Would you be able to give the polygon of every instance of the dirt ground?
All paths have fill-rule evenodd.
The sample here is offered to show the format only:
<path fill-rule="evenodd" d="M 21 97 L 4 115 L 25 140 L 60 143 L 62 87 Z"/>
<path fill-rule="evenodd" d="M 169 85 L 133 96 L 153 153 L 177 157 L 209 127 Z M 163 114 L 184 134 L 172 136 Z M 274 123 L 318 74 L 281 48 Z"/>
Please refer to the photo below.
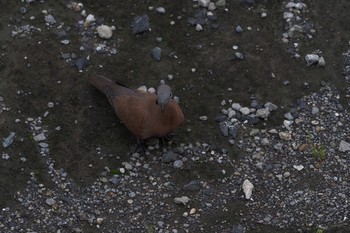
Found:
<path fill-rule="evenodd" d="M 304 55 L 317 49 L 321 50 L 328 64 L 323 68 L 313 66 L 308 68 L 302 58 L 298 60 L 287 54 L 288 45 L 281 41 L 284 26 L 282 1 L 258 1 L 252 8 L 237 0 L 227 1 L 228 12 L 218 11 L 219 28 L 215 30 L 207 26 L 202 33 L 187 25 L 187 19 L 196 11 L 191 0 L 165 1 L 142 1 L 138 0 L 122 1 L 82 1 L 86 10 L 97 18 L 103 19 L 105 24 L 116 26 L 113 36 L 106 44 L 115 46 L 118 51 L 115 55 L 99 54 L 92 50 L 79 51 L 83 40 L 76 27 L 78 21 L 82 19 L 80 15 L 66 7 L 67 1 L 57 1 L 49 0 L 27 4 L 21 1 L 0 0 L 0 96 L 4 98 L 2 107 L 9 108 L 0 112 L 0 137 L 5 138 L 13 131 L 18 136 L 10 148 L 1 148 L 1 152 L 16 158 L 27 157 L 26 163 L 19 163 L 20 159 L 0 160 L 0 207 L 18 205 L 13 197 L 15 192 L 24 188 L 30 173 L 34 172 L 41 182 L 50 186 L 45 163 L 38 155 L 40 150 L 33 141 L 26 120 L 41 116 L 43 124 L 52 133 L 59 125 L 62 129 L 49 138 L 50 152 L 58 167 L 63 167 L 80 186 L 89 185 L 102 172 L 105 166 L 119 167 L 115 157 L 128 158 L 137 141 L 118 120 L 105 97 L 89 84 L 88 79 L 92 73 L 99 73 L 133 87 L 158 85 L 160 79 L 166 79 L 170 73 L 175 78 L 167 82 L 172 86 L 174 95 L 179 96 L 186 120 L 185 125 L 176 132 L 173 144 L 203 142 L 230 150 L 231 156 L 239 156 L 237 150 L 221 135 L 215 118 L 220 112 L 220 101 L 230 99 L 243 105 L 249 105 L 252 94 L 261 102 L 271 102 L 281 107 L 266 124 L 280 124 L 283 120 L 284 109 L 288 109 L 300 97 L 318 89 L 322 80 L 331 82 L 344 92 L 345 81 L 342 75 L 342 53 L 347 50 L 350 37 L 350 2 L 346 0 L 333 1 L 308 0 L 309 19 L 315 26 L 317 33 L 312 40 L 300 40 L 300 54 Z M 57 28 L 45 26 L 43 9 L 51 10 L 56 20 L 72 28 L 68 33 L 70 45 L 62 45 L 57 35 Z M 134 16 L 145 14 L 149 16 L 152 31 L 141 35 L 131 35 L 131 26 Z M 72 64 L 62 59 L 61 53 L 75 53 L 79 57 L 91 56 L 87 66 L 82 73 Z M 22 38 L 10 36 L 17 26 L 31 24 L 42 31 L 34 31 Z M 231 61 L 232 45 L 238 45 L 245 58 L 241 61 Z M 150 50 L 157 46 L 162 47 L 162 58 L 159 63 L 150 57 Z M 168 11 L 164 16 L 149 10 L 149 6 L 163 6 Z M 252 30 L 237 34 L 234 29 L 238 23 L 244 28 L 251 26 Z M 102 159 L 95 153 L 98 146 L 103 153 L 112 155 Z M 104 42 L 94 34 L 87 43 Z M 263 20 L 260 16 L 261 9 L 266 9 L 268 16 Z M 178 182 L 185 182 L 187 176 L 179 173 Z M 23 14 L 19 13 L 20 6 L 26 6 L 27 12 Z M 208 115 L 208 121 L 200 121 L 199 116 Z M 201 169 L 196 172 L 204 175 L 208 170 Z M 49 111 L 50 118 L 43 118 L 45 111 Z M 302 88 L 305 82 L 310 84 L 310 89 Z M 56 105 L 52 108 L 47 107 L 48 101 Z M 156 37 L 162 37 L 162 43 L 156 42 Z M 286 86 L 282 83 L 287 80 L 291 83 Z M 171 26 L 172 19 L 177 23 Z M 192 73 L 191 68 L 195 68 L 196 72 Z M 170 56 L 174 52 L 177 58 Z M 21 119 L 17 124 L 14 119 Z"/>

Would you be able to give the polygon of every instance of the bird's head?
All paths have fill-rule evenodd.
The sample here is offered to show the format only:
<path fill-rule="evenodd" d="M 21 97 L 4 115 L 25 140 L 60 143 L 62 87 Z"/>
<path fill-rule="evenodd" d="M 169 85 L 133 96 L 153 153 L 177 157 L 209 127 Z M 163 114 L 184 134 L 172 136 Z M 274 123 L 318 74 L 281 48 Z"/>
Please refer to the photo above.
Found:
<path fill-rule="evenodd" d="M 161 108 L 162 113 L 165 110 L 166 106 L 172 97 L 172 94 L 170 86 L 166 85 L 164 80 L 161 80 L 160 85 L 161 86 L 158 86 L 156 94 L 157 94 L 157 103 Z"/>

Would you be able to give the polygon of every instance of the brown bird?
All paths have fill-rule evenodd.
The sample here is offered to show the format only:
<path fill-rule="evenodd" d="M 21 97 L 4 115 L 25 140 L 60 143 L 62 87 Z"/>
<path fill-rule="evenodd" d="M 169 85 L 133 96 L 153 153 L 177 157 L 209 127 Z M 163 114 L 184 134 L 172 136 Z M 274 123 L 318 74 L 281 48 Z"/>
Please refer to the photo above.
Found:
<path fill-rule="evenodd" d="M 116 114 L 123 123 L 138 140 L 142 140 L 154 137 L 164 137 L 173 132 L 184 123 L 184 115 L 179 105 L 172 98 L 171 88 L 162 81 L 155 94 L 138 90 L 134 90 L 119 83 L 114 82 L 107 78 L 101 75 L 94 75 L 90 78 L 90 82 L 98 89 L 106 95 Z"/>

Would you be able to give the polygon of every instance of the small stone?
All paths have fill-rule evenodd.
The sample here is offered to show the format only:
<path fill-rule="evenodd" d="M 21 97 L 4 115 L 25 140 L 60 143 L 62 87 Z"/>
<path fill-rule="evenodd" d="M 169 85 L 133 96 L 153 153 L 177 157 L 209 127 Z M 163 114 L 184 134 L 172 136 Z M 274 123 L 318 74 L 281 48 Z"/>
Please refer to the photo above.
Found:
<path fill-rule="evenodd" d="M 252 189 L 253 191 L 254 186 L 247 178 L 243 183 L 242 188 L 245 195 L 246 200 L 247 199 L 250 199 L 252 194 Z"/>
<path fill-rule="evenodd" d="M 15 132 L 11 132 L 7 138 L 5 138 L 2 144 L 4 148 L 6 148 L 10 146 L 13 142 L 13 140 L 16 134 Z"/>
<path fill-rule="evenodd" d="M 198 2 L 199 6 L 207 8 L 205 7 L 209 7 L 208 6 L 210 2 L 210 0 L 199 0 Z"/>
<path fill-rule="evenodd" d="M 161 57 L 161 48 L 157 47 L 153 48 L 151 51 L 151 55 L 156 61 L 160 61 Z"/>
<path fill-rule="evenodd" d="M 87 66 L 88 62 L 89 61 L 85 58 L 78 58 L 76 61 L 75 66 L 79 69 L 77 70 L 82 70 Z"/>
<path fill-rule="evenodd" d="M 46 15 L 45 17 L 45 21 L 49 24 L 52 25 L 56 23 L 56 22 L 53 16 L 49 14 L 50 15 Z"/>
<path fill-rule="evenodd" d="M 238 103 L 232 103 L 231 107 L 232 107 L 233 110 L 240 110 L 242 108 L 240 104 Z"/>
<path fill-rule="evenodd" d="M 225 7 L 226 4 L 226 0 L 217 0 L 216 2 L 216 6 L 219 7 Z"/>
<path fill-rule="evenodd" d="M 288 140 L 287 141 L 291 140 L 291 134 L 288 132 L 280 132 L 279 135 L 280 138 L 284 140 Z"/>
<path fill-rule="evenodd" d="M 304 167 L 303 165 L 302 165 L 293 165 L 293 168 L 297 169 L 296 170 L 300 171 L 305 168 Z"/>
<path fill-rule="evenodd" d="M 178 197 L 174 198 L 174 203 L 177 204 L 181 204 L 185 205 L 191 200 L 186 196 L 181 196 L 183 197 Z"/>
<path fill-rule="evenodd" d="M 237 59 L 241 60 L 245 59 L 244 58 L 243 54 L 239 52 L 235 52 L 234 54 Z"/>
<path fill-rule="evenodd" d="M 314 106 L 312 108 L 312 112 L 310 112 L 314 115 L 319 113 L 319 108 Z"/>
<path fill-rule="evenodd" d="M 94 15 L 90 14 L 86 17 L 85 21 L 88 25 L 89 24 L 97 20 L 95 19 Z"/>
<path fill-rule="evenodd" d="M 318 61 L 318 65 L 321 67 L 324 67 L 326 64 L 324 57 L 321 56 Z"/>
<path fill-rule="evenodd" d="M 101 25 L 97 27 L 96 30 L 99 36 L 104 39 L 110 39 L 112 37 L 113 33 L 113 27 L 112 27 L 105 25 Z"/>
<path fill-rule="evenodd" d="M 202 31 L 203 29 L 202 25 L 200 24 L 196 24 L 196 31 Z"/>
<path fill-rule="evenodd" d="M 141 16 L 136 16 L 134 19 L 132 31 L 132 34 L 137 34 L 142 33 L 148 31 L 149 31 L 150 26 L 149 23 L 149 19 L 148 15 L 145 14 Z"/>
<path fill-rule="evenodd" d="M 262 109 L 258 109 L 256 112 L 256 116 L 258 117 L 266 120 L 270 115 L 270 112 L 268 108 L 260 108 Z"/>
<path fill-rule="evenodd" d="M 54 103 L 53 102 L 49 102 L 47 105 L 48 108 L 53 108 L 54 107 Z"/>
<path fill-rule="evenodd" d="M 237 25 L 235 29 L 236 32 L 239 33 L 243 32 L 243 28 L 239 25 Z"/>
<path fill-rule="evenodd" d="M 305 56 L 305 60 L 308 66 L 315 64 L 317 64 L 319 60 L 319 56 L 316 54 L 308 54 Z"/>
<path fill-rule="evenodd" d="M 44 133 L 41 133 L 33 137 L 34 141 L 38 141 L 37 142 L 46 140 L 47 139 Z"/>
<path fill-rule="evenodd" d="M 344 152 L 350 151 L 350 143 L 347 142 L 343 140 L 341 140 L 339 146 L 339 151 Z"/>
<path fill-rule="evenodd" d="M 248 115 L 250 113 L 250 109 L 247 107 L 242 107 L 242 109 L 241 107 L 239 111 L 244 115 Z"/>
<path fill-rule="evenodd" d="M 269 109 L 269 111 L 276 111 L 278 108 L 276 105 L 270 102 L 266 102 L 268 103 L 265 103 L 264 107 Z"/>
<path fill-rule="evenodd" d="M 158 7 L 157 9 L 156 7 L 156 12 L 160 14 L 165 14 L 166 13 L 166 9 L 163 7 Z"/>
<path fill-rule="evenodd" d="M 175 162 L 174 160 L 173 167 L 177 169 L 182 168 L 184 164 L 182 160 L 176 160 Z"/>
<path fill-rule="evenodd" d="M 175 161 L 175 160 L 177 156 L 178 155 L 171 150 L 167 151 L 167 152 L 163 154 L 162 158 L 162 162 L 165 163 L 169 163 Z"/>
<path fill-rule="evenodd" d="M 49 199 L 45 199 L 47 200 L 45 201 L 47 205 L 51 206 L 57 203 L 56 202 L 53 198 L 47 198 Z"/>
<path fill-rule="evenodd" d="M 192 181 L 189 183 L 184 185 L 183 188 L 184 191 L 198 191 L 202 189 L 202 186 L 200 182 L 201 181 L 195 180 L 193 181 Z"/>
<path fill-rule="evenodd" d="M 201 116 L 198 118 L 202 121 L 205 121 L 209 118 L 206 116 Z"/>

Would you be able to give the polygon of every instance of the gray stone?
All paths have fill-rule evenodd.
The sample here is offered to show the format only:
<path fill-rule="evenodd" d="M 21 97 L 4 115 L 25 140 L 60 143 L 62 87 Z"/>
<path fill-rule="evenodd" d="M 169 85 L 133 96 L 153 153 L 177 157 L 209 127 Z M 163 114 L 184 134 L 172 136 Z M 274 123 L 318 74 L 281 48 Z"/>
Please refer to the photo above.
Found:
<path fill-rule="evenodd" d="M 350 143 L 347 142 L 343 140 L 341 140 L 339 146 L 339 151 L 344 152 L 350 151 Z"/>
<path fill-rule="evenodd" d="M 172 162 L 176 160 L 177 154 L 175 153 L 171 150 L 167 151 L 167 152 L 163 154 L 162 158 L 162 162 L 164 163 L 168 163 Z"/>
<path fill-rule="evenodd" d="M 243 32 L 243 28 L 239 25 L 237 25 L 235 29 L 236 32 L 239 33 Z"/>
<path fill-rule="evenodd" d="M 149 22 L 149 18 L 147 14 L 145 14 L 141 16 L 136 16 L 134 19 L 132 31 L 132 34 L 138 34 L 144 32 L 149 31 L 150 26 Z"/>
<path fill-rule="evenodd" d="M 4 148 L 6 148 L 10 146 L 13 142 L 13 140 L 16 134 L 15 132 L 11 132 L 9 136 L 6 138 L 4 140 L 2 144 Z"/>
<path fill-rule="evenodd" d="M 174 160 L 173 167 L 179 169 L 177 168 L 182 168 L 184 164 L 182 160 L 176 160 L 175 162 Z"/>
<path fill-rule="evenodd" d="M 270 113 L 269 109 L 267 108 L 260 108 L 262 109 L 258 109 L 256 113 L 256 116 L 263 119 L 267 119 L 269 117 Z"/>
<path fill-rule="evenodd" d="M 319 60 L 319 56 L 316 54 L 308 54 L 305 56 L 305 60 L 308 66 L 315 64 L 317 64 Z"/>
<path fill-rule="evenodd" d="M 151 51 L 151 55 L 156 61 L 160 61 L 161 57 L 161 48 L 157 47 L 153 48 Z"/>
<path fill-rule="evenodd" d="M 242 107 L 242 109 L 241 107 L 239 111 L 244 115 L 248 115 L 250 113 L 250 109 L 247 107 Z"/>
<path fill-rule="evenodd" d="M 49 14 L 50 15 L 46 15 L 45 17 L 45 21 L 51 25 L 55 24 L 56 22 L 53 16 Z"/>
<path fill-rule="evenodd" d="M 191 200 L 186 196 L 181 196 L 183 197 L 178 197 L 174 198 L 174 203 L 177 204 L 181 204 L 185 205 Z"/>
<path fill-rule="evenodd" d="M 264 107 L 269 109 L 269 111 L 276 111 L 278 108 L 276 105 L 270 102 L 266 102 L 268 103 L 265 103 Z"/>
<path fill-rule="evenodd" d="M 202 187 L 201 183 L 199 182 L 201 181 L 195 180 L 193 181 L 192 181 L 189 183 L 184 185 L 183 188 L 184 191 L 199 191 Z"/>
<path fill-rule="evenodd" d="M 41 133 L 33 137 L 34 141 L 38 141 L 36 142 L 40 141 L 43 141 L 47 139 L 44 133 Z"/>

